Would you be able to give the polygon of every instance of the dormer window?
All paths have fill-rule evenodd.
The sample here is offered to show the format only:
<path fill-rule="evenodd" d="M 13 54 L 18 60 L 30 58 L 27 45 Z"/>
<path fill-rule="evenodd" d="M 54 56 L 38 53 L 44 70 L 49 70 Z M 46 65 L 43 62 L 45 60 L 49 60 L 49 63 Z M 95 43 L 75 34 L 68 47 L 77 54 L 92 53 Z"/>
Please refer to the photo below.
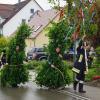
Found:
<path fill-rule="evenodd" d="M 30 9 L 30 13 L 34 14 L 34 9 Z"/>
<path fill-rule="evenodd" d="M 42 25 L 38 26 L 34 31 L 35 32 L 39 30 L 42 26 Z"/>

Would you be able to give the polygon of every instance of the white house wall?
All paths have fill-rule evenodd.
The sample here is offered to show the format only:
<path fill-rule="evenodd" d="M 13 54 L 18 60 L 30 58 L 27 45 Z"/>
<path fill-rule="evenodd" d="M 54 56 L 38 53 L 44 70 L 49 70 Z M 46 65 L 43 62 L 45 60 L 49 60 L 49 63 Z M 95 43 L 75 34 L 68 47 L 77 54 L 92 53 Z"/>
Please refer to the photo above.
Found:
<path fill-rule="evenodd" d="M 26 19 L 26 21 L 27 23 L 29 19 L 32 14 L 30 11 L 30 9 L 34 9 L 34 11 L 41 10 L 39 11 L 43 10 L 33 1 L 31 1 L 23 8 L 14 16 L 3 26 L 3 35 L 5 36 L 9 36 L 16 31 L 17 27 L 19 27 L 22 21 L 22 19 Z"/>
<path fill-rule="evenodd" d="M 48 2 L 50 1 L 47 0 L 36 0 L 39 5 L 45 10 L 51 9 L 53 9 L 51 8 L 55 6 Z M 59 0 L 60 2 L 60 7 L 64 7 L 66 4 L 66 0 Z M 58 0 L 54 0 L 56 4 L 57 6 L 58 4 Z"/>
<path fill-rule="evenodd" d="M 6 19 L 3 19 L 0 15 L 0 24 Z"/>

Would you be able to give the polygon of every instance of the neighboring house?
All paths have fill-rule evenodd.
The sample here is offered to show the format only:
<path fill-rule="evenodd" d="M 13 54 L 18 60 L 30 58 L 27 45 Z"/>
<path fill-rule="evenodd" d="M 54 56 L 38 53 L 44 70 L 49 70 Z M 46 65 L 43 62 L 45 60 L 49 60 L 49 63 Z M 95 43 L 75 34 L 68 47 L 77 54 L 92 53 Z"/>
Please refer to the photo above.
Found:
<path fill-rule="evenodd" d="M 0 4 L 0 33 L 4 35 L 5 36 L 9 36 L 16 31 L 16 30 L 24 20 L 27 24 L 28 23 L 37 11 L 43 11 L 43 8 L 34 0 L 26 0 L 22 2 L 20 2 L 18 3 L 13 5 L 7 4 Z"/>
<path fill-rule="evenodd" d="M 48 40 L 49 41 L 47 36 L 46 35 L 48 32 L 47 28 L 48 28 L 49 25 L 50 27 L 50 22 L 53 21 L 58 21 L 59 19 L 59 14 L 61 14 L 57 11 L 52 9 L 50 10 L 44 11 L 40 12 L 40 11 L 36 13 L 28 24 L 34 29 L 32 34 L 30 36 L 26 41 L 27 47 L 30 48 L 35 46 L 38 47 L 43 47 L 43 45 L 48 44 Z"/>

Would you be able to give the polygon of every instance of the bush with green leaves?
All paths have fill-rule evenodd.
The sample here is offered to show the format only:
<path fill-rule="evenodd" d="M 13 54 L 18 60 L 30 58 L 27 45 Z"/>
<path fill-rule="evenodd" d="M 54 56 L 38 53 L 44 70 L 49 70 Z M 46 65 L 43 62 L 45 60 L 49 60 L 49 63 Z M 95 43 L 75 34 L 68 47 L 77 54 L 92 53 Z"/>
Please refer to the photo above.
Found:
<path fill-rule="evenodd" d="M 96 53 L 97 55 L 96 62 L 94 63 L 98 64 L 99 68 L 100 66 L 100 46 L 96 48 Z"/>
<path fill-rule="evenodd" d="M 100 76 L 100 47 L 97 47 L 95 51 L 96 51 L 96 56 L 94 60 L 93 58 L 93 62 L 92 65 L 89 69 L 89 72 L 86 76 L 86 81 L 91 81 L 92 80 L 94 76 Z"/>
<path fill-rule="evenodd" d="M 90 71 L 89 72 L 86 76 L 86 81 L 92 81 L 93 79 L 93 77 L 98 76 L 100 76 L 100 68 L 92 68 L 88 70 Z"/>
<path fill-rule="evenodd" d="M 63 57 L 64 53 L 64 50 L 65 52 L 67 44 L 66 40 L 67 41 L 66 37 L 68 32 L 68 26 L 67 26 L 68 24 L 66 20 L 62 20 L 58 23 L 53 23 L 52 27 L 51 27 L 49 32 L 48 34 L 49 40 L 49 44 L 47 50 L 48 48 L 48 54 L 49 56 L 47 62 L 42 65 L 43 67 L 39 70 L 41 71 L 38 71 L 36 78 L 36 83 L 41 86 L 45 86 L 49 88 L 58 88 L 70 83 L 70 78 L 68 72 L 67 67 L 63 61 L 62 55 Z"/>
<path fill-rule="evenodd" d="M 0 55 L 2 51 L 2 50 L 7 48 L 8 46 L 8 42 L 7 38 L 3 37 L 5 36 L 0 36 Z"/>
<path fill-rule="evenodd" d="M 30 61 L 25 64 L 25 66 L 26 66 L 28 70 L 33 70 L 38 71 L 41 67 L 43 63 L 46 63 L 44 61 L 40 61 L 32 60 L 34 61 Z"/>
<path fill-rule="evenodd" d="M 8 65 L 6 66 L 4 66 L 3 70 L 2 68 L 1 79 L 1 85 L 4 86 L 8 85 L 13 87 L 17 87 L 19 85 L 17 84 L 23 83 L 27 81 L 28 81 L 28 72 L 23 62 L 25 57 L 25 40 L 31 33 L 31 29 L 26 23 L 22 23 L 20 27 L 18 29 L 14 37 L 11 39 L 8 47 L 7 58 Z"/>

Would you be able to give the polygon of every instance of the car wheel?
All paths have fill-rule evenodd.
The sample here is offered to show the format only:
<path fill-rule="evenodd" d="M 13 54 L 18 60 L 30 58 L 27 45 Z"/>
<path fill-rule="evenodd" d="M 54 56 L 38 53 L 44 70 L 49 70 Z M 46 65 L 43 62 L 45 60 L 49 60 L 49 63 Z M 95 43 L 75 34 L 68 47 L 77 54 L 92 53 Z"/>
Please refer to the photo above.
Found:
<path fill-rule="evenodd" d="M 43 57 L 39 59 L 40 61 L 47 60 L 47 58 L 45 57 Z"/>

